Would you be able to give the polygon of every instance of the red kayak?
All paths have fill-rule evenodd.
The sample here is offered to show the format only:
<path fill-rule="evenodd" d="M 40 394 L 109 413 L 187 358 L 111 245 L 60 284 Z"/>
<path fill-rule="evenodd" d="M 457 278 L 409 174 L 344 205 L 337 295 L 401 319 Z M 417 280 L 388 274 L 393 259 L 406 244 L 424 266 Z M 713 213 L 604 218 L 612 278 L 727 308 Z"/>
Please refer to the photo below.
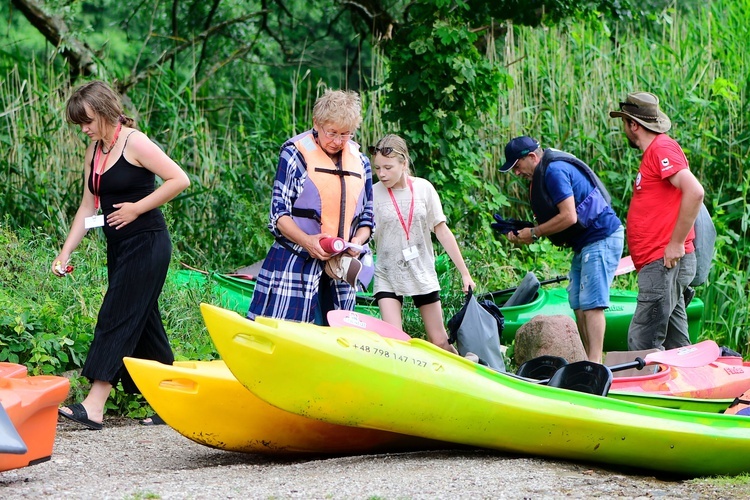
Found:
<path fill-rule="evenodd" d="M 622 392 L 645 392 L 656 394 L 695 398 L 713 399 L 734 398 L 739 396 L 750 389 L 750 362 L 743 362 L 742 358 L 723 356 L 704 366 L 694 367 L 681 367 L 658 364 L 658 372 L 645 375 L 614 378 L 611 387 L 611 391 Z"/>

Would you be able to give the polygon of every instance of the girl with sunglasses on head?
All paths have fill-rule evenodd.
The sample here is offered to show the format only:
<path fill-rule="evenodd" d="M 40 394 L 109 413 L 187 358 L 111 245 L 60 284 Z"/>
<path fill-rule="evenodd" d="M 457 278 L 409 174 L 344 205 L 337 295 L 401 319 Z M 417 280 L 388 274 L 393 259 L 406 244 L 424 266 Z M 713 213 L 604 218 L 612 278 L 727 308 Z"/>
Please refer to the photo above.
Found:
<path fill-rule="evenodd" d="M 447 225 L 440 200 L 436 191 L 429 181 L 410 175 L 410 157 L 406 143 L 400 136 L 390 134 L 385 136 L 373 147 L 369 148 L 372 164 L 379 180 L 373 187 L 375 220 L 378 230 L 374 236 L 377 256 L 375 271 L 374 296 L 380 309 L 383 320 L 397 327 L 402 328 L 402 309 L 404 297 L 411 297 L 423 318 L 426 333 L 430 342 L 452 353 L 458 353 L 449 342 L 443 319 L 431 232 L 436 236 L 461 274 L 464 292 L 476 287 L 464 261 L 454 235 Z"/>

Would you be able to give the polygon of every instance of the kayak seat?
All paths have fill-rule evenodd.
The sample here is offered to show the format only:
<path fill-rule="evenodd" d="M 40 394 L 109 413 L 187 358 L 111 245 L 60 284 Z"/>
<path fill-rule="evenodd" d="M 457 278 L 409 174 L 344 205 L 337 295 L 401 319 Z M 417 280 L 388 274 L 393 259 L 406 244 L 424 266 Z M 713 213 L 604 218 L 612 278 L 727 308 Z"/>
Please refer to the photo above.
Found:
<path fill-rule="evenodd" d="M 540 283 L 539 281 L 533 272 L 528 272 L 514 292 L 502 307 L 507 307 L 528 304 L 534 300 L 540 287 Z"/>
<path fill-rule="evenodd" d="M 581 361 L 569 364 L 558 369 L 550 379 L 547 385 L 592 394 L 606 396 L 612 383 L 613 377 L 611 370 L 607 366 L 589 361 Z"/>
<path fill-rule="evenodd" d="M 516 374 L 523 377 L 532 379 L 541 380 L 550 379 L 558 369 L 568 364 L 565 358 L 558 356 L 543 355 L 529 360 L 520 365 L 517 370 Z"/>

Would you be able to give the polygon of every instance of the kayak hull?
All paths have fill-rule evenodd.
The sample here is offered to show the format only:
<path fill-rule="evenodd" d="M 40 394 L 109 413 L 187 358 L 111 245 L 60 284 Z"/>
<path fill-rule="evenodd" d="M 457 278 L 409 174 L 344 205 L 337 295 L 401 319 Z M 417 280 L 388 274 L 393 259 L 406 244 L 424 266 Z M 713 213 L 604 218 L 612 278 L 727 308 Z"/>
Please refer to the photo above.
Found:
<path fill-rule="evenodd" d="M 677 410 L 702 412 L 719 414 L 724 412 L 732 403 L 735 399 L 707 399 L 645 393 L 622 392 L 609 390 L 607 397 L 613 399 Z"/>
<path fill-rule="evenodd" d="M 202 311 L 211 337 L 234 375 L 257 396 L 287 411 L 338 424 L 383 430 L 504 451 L 659 470 L 688 476 L 722 474 L 737 474 L 750 471 L 750 418 L 659 408 L 530 383 L 489 369 L 442 350 L 418 338 L 406 342 L 385 338 L 359 329 L 322 327 L 268 319 L 250 321 L 233 313 L 203 304 Z"/>
<path fill-rule="evenodd" d="M 197 443 L 213 448 L 237 452 L 270 455 L 311 454 L 353 454 L 375 452 L 435 449 L 447 445 L 429 440 L 382 431 L 341 426 L 307 418 L 278 409 L 258 398 L 241 385 L 222 361 L 182 361 L 170 366 L 150 360 L 124 358 L 125 365 L 139 389 L 157 414 L 171 427 L 185 437 Z"/>
<path fill-rule="evenodd" d="M 172 274 L 171 279 L 179 285 L 193 288 L 208 287 L 212 295 L 215 304 L 243 315 L 247 313 L 254 293 L 255 281 L 251 279 L 217 273 L 203 274 L 197 271 L 181 270 Z M 355 307 L 355 311 L 373 316 L 379 317 L 379 310 L 377 306 L 358 301 Z"/>
<path fill-rule="evenodd" d="M 27 375 L 27 369 L 25 365 L 7 362 L 0 362 L 0 378 L 25 378 Z"/>
<path fill-rule="evenodd" d="M 14 376 L 0 377 L 0 402 L 17 432 L 27 447 L 27 451 L 22 454 L 0 454 L 0 471 L 10 470 L 40 463 L 49 460 L 52 454 L 57 425 L 57 408 L 68 396 L 69 382 L 67 378 L 55 376 L 25 376 L 25 371 L 18 370 Z"/>

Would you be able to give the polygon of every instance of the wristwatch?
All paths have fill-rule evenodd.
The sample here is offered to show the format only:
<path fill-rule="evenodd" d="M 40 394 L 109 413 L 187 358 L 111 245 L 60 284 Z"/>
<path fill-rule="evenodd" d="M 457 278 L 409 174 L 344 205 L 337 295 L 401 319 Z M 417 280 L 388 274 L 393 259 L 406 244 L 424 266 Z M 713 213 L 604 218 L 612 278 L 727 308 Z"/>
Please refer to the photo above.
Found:
<path fill-rule="evenodd" d="M 534 228 L 533 226 L 530 230 L 531 237 L 534 242 L 538 241 L 539 237 L 536 233 Z"/>

